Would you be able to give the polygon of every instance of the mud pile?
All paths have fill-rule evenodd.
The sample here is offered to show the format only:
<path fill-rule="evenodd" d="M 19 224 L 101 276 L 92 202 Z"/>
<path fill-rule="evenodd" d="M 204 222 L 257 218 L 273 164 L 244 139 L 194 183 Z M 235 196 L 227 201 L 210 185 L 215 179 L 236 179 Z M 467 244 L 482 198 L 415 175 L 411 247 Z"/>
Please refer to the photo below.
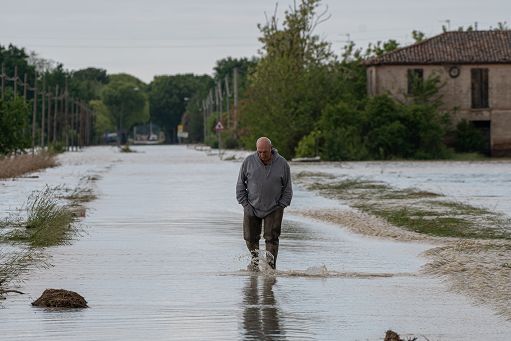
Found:
<path fill-rule="evenodd" d="M 32 302 L 32 306 L 45 307 L 74 308 L 88 308 L 86 300 L 82 296 L 75 292 L 62 289 L 46 289 L 40 297 L 36 301 Z"/>

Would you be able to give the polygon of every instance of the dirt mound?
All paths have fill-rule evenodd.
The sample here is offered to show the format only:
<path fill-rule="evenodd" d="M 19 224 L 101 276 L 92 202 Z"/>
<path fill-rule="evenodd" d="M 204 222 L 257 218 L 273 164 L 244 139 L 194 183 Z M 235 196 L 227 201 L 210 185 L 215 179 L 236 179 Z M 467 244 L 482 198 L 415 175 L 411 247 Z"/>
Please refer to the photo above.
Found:
<path fill-rule="evenodd" d="M 32 303 L 33 306 L 44 307 L 51 307 L 74 308 L 88 308 L 86 300 L 82 296 L 75 292 L 62 289 L 46 289 L 43 293 L 40 298 L 33 302 Z"/>

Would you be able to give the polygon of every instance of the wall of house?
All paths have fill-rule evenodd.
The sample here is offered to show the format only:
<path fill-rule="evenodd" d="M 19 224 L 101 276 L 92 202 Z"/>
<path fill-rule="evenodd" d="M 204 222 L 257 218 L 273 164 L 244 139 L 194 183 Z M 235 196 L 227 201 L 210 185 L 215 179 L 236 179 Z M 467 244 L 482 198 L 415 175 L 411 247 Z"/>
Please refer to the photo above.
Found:
<path fill-rule="evenodd" d="M 373 95 L 389 94 L 402 101 L 406 101 L 407 85 L 408 87 L 407 75 L 408 69 L 419 68 L 424 69 L 424 79 L 433 74 L 438 74 L 443 85 L 440 91 L 445 110 L 452 112 L 452 121 L 454 125 L 462 119 L 473 121 L 491 121 L 491 143 L 493 154 L 497 155 L 506 154 L 511 154 L 511 65 L 475 65 L 458 65 L 460 71 L 459 76 L 454 78 L 449 75 L 449 70 L 452 65 L 388 65 L 368 67 L 368 94 Z M 471 68 L 489 68 L 489 109 L 471 109 Z"/>

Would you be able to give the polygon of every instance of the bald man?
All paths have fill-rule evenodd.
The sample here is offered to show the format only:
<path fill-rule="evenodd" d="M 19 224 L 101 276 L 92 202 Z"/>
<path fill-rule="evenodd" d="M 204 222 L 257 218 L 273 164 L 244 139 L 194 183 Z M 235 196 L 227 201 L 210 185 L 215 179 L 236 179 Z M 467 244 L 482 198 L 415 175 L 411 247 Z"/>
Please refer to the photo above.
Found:
<path fill-rule="evenodd" d="M 285 158 L 279 155 L 276 149 L 272 147 L 271 141 L 266 137 L 260 137 L 256 143 L 256 153 L 251 154 L 244 160 L 240 170 L 236 188 L 237 201 L 244 207 L 243 234 L 252 258 L 247 269 L 255 271 L 259 270 L 259 243 L 264 222 L 263 238 L 264 236 L 268 265 L 275 270 L 278 251 L 284 208 L 290 205 L 292 197 L 292 188 L 290 172 L 290 168 Z"/>

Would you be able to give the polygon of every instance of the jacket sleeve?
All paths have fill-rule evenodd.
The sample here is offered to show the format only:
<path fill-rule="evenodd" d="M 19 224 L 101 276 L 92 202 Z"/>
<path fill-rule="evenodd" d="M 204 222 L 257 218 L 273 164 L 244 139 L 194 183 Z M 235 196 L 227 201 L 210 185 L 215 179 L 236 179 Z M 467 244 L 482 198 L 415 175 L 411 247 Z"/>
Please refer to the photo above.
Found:
<path fill-rule="evenodd" d="M 247 182 L 246 171 L 246 161 L 244 161 L 241 166 L 236 186 L 236 196 L 238 203 L 245 207 L 245 206 L 249 204 L 248 199 L 247 187 L 246 180 Z"/>
<path fill-rule="evenodd" d="M 293 194 L 292 187 L 291 177 L 289 164 L 286 161 L 283 179 L 282 190 L 282 194 L 280 199 L 278 203 L 280 207 L 286 207 L 290 205 L 291 203 L 292 198 Z"/>

